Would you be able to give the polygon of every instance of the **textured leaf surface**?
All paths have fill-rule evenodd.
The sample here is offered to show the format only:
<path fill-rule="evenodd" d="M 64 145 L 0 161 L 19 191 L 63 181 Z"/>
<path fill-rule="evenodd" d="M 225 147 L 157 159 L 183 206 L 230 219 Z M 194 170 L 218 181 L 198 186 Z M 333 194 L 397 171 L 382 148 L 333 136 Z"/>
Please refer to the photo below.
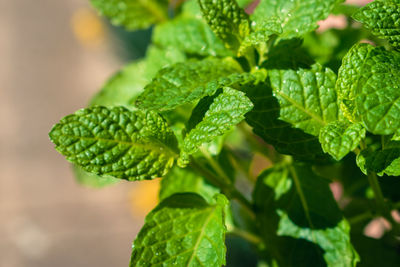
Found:
<path fill-rule="evenodd" d="M 366 132 L 364 127 L 359 123 L 353 124 L 349 124 L 345 122 L 335 121 L 322 128 L 319 137 L 320 142 L 324 151 L 332 156 L 337 160 L 340 160 L 359 145 L 360 141 L 365 137 Z"/>
<path fill-rule="evenodd" d="M 170 67 L 160 70 L 151 83 L 145 87 L 145 91 L 137 98 L 136 105 L 140 108 L 155 110 L 165 110 L 172 109 L 180 105 L 194 101 L 208 95 L 214 94 L 219 88 L 252 82 L 260 78 L 257 74 L 241 73 L 240 66 L 231 60 L 214 59 L 210 58 L 200 61 L 190 61 L 183 63 L 179 63 Z"/>
<path fill-rule="evenodd" d="M 339 77 L 337 83 L 337 87 L 341 102 L 341 107 L 348 118 L 355 122 L 358 119 L 362 120 L 367 130 L 375 134 L 379 134 L 384 135 L 396 133 L 400 127 L 400 54 L 394 51 L 390 52 L 381 47 L 376 47 L 366 44 L 358 44 L 352 48 L 343 60 L 343 64 L 339 71 Z"/>
<path fill-rule="evenodd" d="M 336 4 L 343 2 L 343 0 L 290 0 L 292 1 L 284 0 L 261 0 L 260 4 L 256 8 L 251 18 L 257 23 L 260 23 L 264 20 L 274 16 L 279 18 L 283 29 L 282 38 L 287 38 L 287 39 L 301 36 L 308 32 L 312 31 L 318 27 L 317 22 L 326 18 L 332 10 Z"/>
<path fill-rule="evenodd" d="M 318 136 L 320 129 L 330 122 L 338 119 L 339 115 L 339 108 L 337 104 L 337 96 L 335 88 L 336 75 L 329 69 L 316 64 L 312 66 L 312 69 L 284 70 L 274 70 L 270 71 L 271 86 L 280 104 L 280 118 L 307 133 Z"/>
<path fill-rule="evenodd" d="M 244 54 L 249 47 L 264 44 L 269 40 L 272 35 L 277 34 L 282 34 L 282 29 L 280 24 L 276 18 L 268 18 L 270 19 L 251 25 L 251 33 L 246 36 L 241 43 L 239 50 L 239 54 Z"/>
<path fill-rule="evenodd" d="M 265 240 L 268 249 L 281 266 L 355 266 L 359 259 L 357 254 L 350 242 L 350 226 L 343 217 L 329 188 L 329 181 L 314 174 L 310 167 L 296 164 L 288 166 L 277 166 L 262 173 L 258 179 L 254 194 L 255 205 L 258 209 L 257 218 L 262 235 Z"/>
<path fill-rule="evenodd" d="M 59 123 L 54 126 L 49 135 L 57 150 L 65 156 L 67 160 L 80 166 L 86 171 L 101 175 L 106 175 L 129 180 L 138 180 L 155 178 L 165 175 L 172 166 L 177 153 L 176 149 L 177 143 L 175 136 L 161 116 L 154 112 L 130 111 L 122 107 L 108 108 L 99 106 L 80 110 L 74 114 L 64 117 Z"/>
<path fill-rule="evenodd" d="M 244 90 L 249 98 L 253 103 L 254 107 L 246 116 L 246 120 L 249 125 L 253 127 L 253 131 L 264 140 L 275 147 L 277 151 L 283 154 L 287 154 L 292 155 L 296 158 L 304 160 L 315 160 L 324 159 L 324 155 L 317 137 L 305 133 L 299 129 L 293 128 L 290 124 L 279 119 L 280 115 L 280 108 L 277 99 L 273 96 L 271 86 L 266 83 L 262 83 L 255 86 L 246 86 Z"/>
<path fill-rule="evenodd" d="M 235 50 L 239 47 L 242 40 L 250 31 L 249 19 L 248 16 L 242 8 L 241 9 L 235 0 L 198 0 L 203 16 L 203 17 L 207 22 L 215 33 L 220 38 L 225 42 L 227 46 Z"/>
<path fill-rule="evenodd" d="M 231 55 L 230 51 L 226 49 L 222 41 L 217 37 L 206 23 L 201 20 L 196 18 L 181 17 L 157 26 L 154 31 L 153 38 L 153 42 L 165 47 L 172 46 L 188 54 L 204 56 L 220 56 L 222 57 Z"/>
<path fill-rule="evenodd" d="M 225 86 L 222 93 L 217 96 L 213 101 L 201 122 L 193 129 L 189 133 L 184 139 L 183 152 L 190 154 L 196 152 L 199 146 L 204 143 L 212 141 L 213 139 L 226 133 L 234 126 L 243 120 L 246 113 L 252 109 L 253 105 L 251 101 L 246 97 L 244 93 Z"/>
<path fill-rule="evenodd" d="M 375 149 L 372 146 L 364 150 L 358 155 L 357 159 L 357 163 L 362 171 L 366 174 L 371 171 L 376 173 L 381 176 L 385 174 L 391 176 L 400 176 L 400 142 L 396 141 L 392 141 L 384 146 L 383 148 Z"/>
<path fill-rule="evenodd" d="M 216 199 L 216 205 L 210 205 L 202 198 L 195 194 L 187 193 L 185 194 L 176 194 L 164 200 L 150 213 L 146 217 L 144 226 L 139 233 L 133 245 L 133 248 L 130 266 L 186 266 L 190 267 L 199 266 L 221 266 L 225 264 L 225 256 L 226 250 L 224 242 L 226 229 L 224 223 L 224 210 L 228 202 L 223 195 L 219 195 Z"/>
<path fill-rule="evenodd" d="M 168 18 L 168 0 L 91 0 L 92 5 L 103 15 L 109 18 L 114 25 L 120 25 L 129 30 L 134 30 L 147 28 L 151 26 L 152 24 L 164 21 Z"/>
<path fill-rule="evenodd" d="M 367 28 L 371 30 L 373 34 L 377 36 L 388 40 L 391 45 L 397 49 L 400 49 L 400 1 L 396 0 L 376 0 L 362 8 L 357 11 L 353 16 L 353 18 L 361 22 Z"/>
<path fill-rule="evenodd" d="M 161 180 L 161 186 L 160 190 L 159 195 L 160 200 L 163 200 L 177 193 L 195 193 L 203 197 L 207 202 L 211 204 L 215 202 L 214 198 L 213 198 L 215 194 L 219 193 L 219 189 L 211 185 L 207 184 L 205 180 L 194 171 L 188 167 L 184 169 L 178 167 L 174 167 L 168 175 Z"/>

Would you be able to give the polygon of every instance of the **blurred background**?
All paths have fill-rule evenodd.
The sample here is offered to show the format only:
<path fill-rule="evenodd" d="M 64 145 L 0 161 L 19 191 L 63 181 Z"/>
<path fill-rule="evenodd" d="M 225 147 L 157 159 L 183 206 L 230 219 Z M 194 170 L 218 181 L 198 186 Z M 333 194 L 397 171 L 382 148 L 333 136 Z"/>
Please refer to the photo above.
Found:
<path fill-rule="evenodd" d="M 0 267 L 95 266 L 127 266 L 130 258 L 131 244 L 143 222 L 144 215 L 155 205 L 158 185 L 150 182 L 141 183 L 140 191 L 133 183 L 124 182 L 100 189 L 85 188 L 76 183 L 69 165 L 62 156 L 55 151 L 48 137 L 51 126 L 64 116 L 86 106 L 91 97 L 124 62 L 143 55 L 150 34 L 146 31 L 123 35 L 120 29 L 112 30 L 99 19 L 87 0 L 56 1 L 52 0 L 0 0 L 0 210 Z M 122 45 L 128 39 L 129 46 Z"/>
<path fill-rule="evenodd" d="M 143 56 L 150 34 L 149 30 L 128 34 L 117 28 L 112 28 L 99 19 L 87 0 L 56 1 L 52 0 L 0 0 L 0 196 L 0 267 L 95 266 L 127 266 L 130 256 L 131 244 L 144 221 L 144 216 L 157 202 L 158 181 L 135 183 L 122 182 L 105 188 L 95 189 L 80 186 L 75 182 L 70 166 L 61 155 L 56 152 L 48 138 L 48 133 L 54 123 L 64 116 L 86 106 L 93 94 L 101 88 L 105 81 L 127 61 Z M 327 27 L 335 26 L 337 22 L 332 21 Z"/>

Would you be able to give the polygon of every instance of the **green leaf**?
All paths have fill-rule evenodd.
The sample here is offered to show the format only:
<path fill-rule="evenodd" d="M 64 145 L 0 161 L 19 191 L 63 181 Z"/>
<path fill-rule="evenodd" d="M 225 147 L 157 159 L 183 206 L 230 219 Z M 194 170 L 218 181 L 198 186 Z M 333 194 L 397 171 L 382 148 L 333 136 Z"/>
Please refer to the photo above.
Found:
<path fill-rule="evenodd" d="M 365 138 L 366 131 L 364 127 L 359 123 L 353 124 L 349 124 L 345 122 L 337 121 L 330 123 L 326 126 L 320 131 L 319 139 L 322 146 L 324 152 L 328 153 L 338 161 L 342 159 L 346 155 L 357 147 L 362 139 Z"/>
<path fill-rule="evenodd" d="M 251 18 L 256 23 L 262 23 L 262 21 L 271 17 L 279 17 L 283 32 L 280 38 L 289 39 L 295 37 L 300 37 L 306 33 L 314 30 L 318 27 L 317 22 L 326 18 L 333 9 L 336 4 L 343 2 L 343 0 L 293 0 L 289 1 L 285 0 L 261 0 L 260 4 L 256 8 Z"/>
<path fill-rule="evenodd" d="M 353 16 L 354 19 L 360 21 L 367 28 L 371 30 L 373 34 L 377 36 L 388 40 L 391 45 L 396 49 L 400 49 L 400 1 L 396 0 L 376 0 L 362 8 L 357 11 Z"/>
<path fill-rule="evenodd" d="M 174 167 L 161 181 L 161 186 L 160 190 L 159 195 L 160 200 L 163 200 L 177 193 L 195 193 L 203 197 L 208 203 L 212 204 L 215 202 L 214 195 L 219 193 L 219 189 L 207 183 L 206 182 L 203 177 L 199 176 L 198 174 L 188 167 L 184 169 L 178 167 Z"/>
<path fill-rule="evenodd" d="M 186 60 L 186 56 L 174 47 L 169 47 L 162 49 L 152 45 L 148 47 L 145 60 L 136 61 L 125 66 L 108 80 L 104 86 L 92 99 L 90 103 L 90 106 L 100 105 L 109 107 L 116 106 L 125 106 L 131 109 L 135 108 L 132 104 L 132 100 L 142 92 L 144 88 L 161 68 L 166 67 L 172 64 L 184 61 Z"/>
<path fill-rule="evenodd" d="M 172 46 L 190 55 L 211 56 L 217 56 L 224 57 L 232 55 L 230 51 L 226 49 L 222 41 L 218 38 L 216 36 L 206 23 L 199 19 L 187 17 L 179 17 L 167 23 L 158 25 L 154 30 L 153 37 L 153 42 L 164 47 Z"/>
<path fill-rule="evenodd" d="M 110 176 L 109 177 L 105 177 L 99 176 L 95 174 L 84 171 L 81 167 L 74 165 L 72 166 L 75 176 L 76 180 L 79 184 L 92 188 L 101 188 L 110 185 L 115 184 L 120 181 L 120 180 Z"/>
<path fill-rule="evenodd" d="M 133 107 L 129 104 L 129 100 L 138 95 L 142 91 L 144 87 L 149 81 L 145 76 L 146 61 L 140 60 L 141 61 L 134 62 L 127 65 L 124 68 L 109 79 L 101 90 L 91 99 L 90 106 L 100 105 L 109 107 L 116 106 L 126 106 L 131 108 Z"/>
<path fill-rule="evenodd" d="M 186 61 L 187 59 L 186 55 L 176 47 L 170 46 L 161 48 L 154 45 L 150 45 L 147 50 L 145 59 L 146 63 L 145 69 L 144 71 L 144 75 L 147 81 L 146 85 L 151 82 L 151 81 L 160 69 L 173 65 L 177 63 Z"/>
<path fill-rule="evenodd" d="M 250 47 L 255 46 L 264 45 L 270 38 L 273 35 L 282 34 L 282 29 L 280 24 L 277 20 L 277 18 L 269 18 L 269 19 L 261 22 L 257 24 L 251 25 L 252 30 L 250 34 L 245 37 L 242 42 L 239 49 L 239 54 L 245 55 L 247 51 Z"/>
<path fill-rule="evenodd" d="M 164 200 L 151 212 L 147 216 L 143 227 L 134 242 L 130 266 L 186 266 L 190 267 L 199 266 L 221 266 L 225 264 L 225 257 L 226 249 L 224 244 L 226 229 L 224 222 L 225 218 L 224 210 L 228 204 L 228 200 L 222 195 L 216 196 L 216 205 L 210 205 L 201 197 L 195 194 L 189 193 L 183 194 L 176 194 Z"/>
<path fill-rule="evenodd" d="M 80 110 L 74 114 L 64 117 L 59 123 L 54 126 L 49 135 L 57 150 L 65 156 L 67 160 L 80 166 L 86 171 L 101 175 L 107 175 L 122 179 L 135 180 L 151 179 L 165 175 L 172 166 L 177 155 L 177 142 L 175 136 L 161 116 L 154 112 L 131 111 L 122 107 L 107 108 L 99 106 Z"/>
<path fill-rule="evenodd" d="M 329 181 L 314 174 L 310 166 L 294 164 L 292 165 L 277 165 L 261 174 L 258 179 L 254 194 L 254 198 L 260 230 L 268 250 L 281 266 L 356 266 L 359 258 L 350 241 L 350 225 L 343 217 L 329 188 Z"/>
<path fill-rule="evenodd" d="M 263 73 L 242 73 L 239 65 L 231 59 L 220 59 L 210 58 L 200 61 L 190 61 L 176 64 L 170 67 L 160 70 L 150 84 L 145 87 L 145 91 L 138 97 L 135 103 L 139 108 L 153 110 L 169 110 L 183 104 L 192 102 L 205 96 L 214 94 L 220 88 L 227 86 L 233 86 L 237 84 L 244 84 L 252 82 L 262 78 Z"/>
<path fill-rule="evenodd" d="M 314 64 L 311 69 L 305 69 L 301 68 L 297 70 L 272 70 L 269 72 L 272 89 L 280 104 L 280 119 L 287 122 L 309 134 L 318 136 L 321 129 L 330 122 L 337 120 L 339 116 L 339 109 L 337 103 L 337 96 L 335 88 L 336 76 L 334 72 L 327 68 L 323 68 L 320 64 Z"/>
<path fill-rule="evenodd" d="M 218 37 L 222 39 L 228 47 L 235 51 L 239 48 L 240 44 L 245 36 L 249 34 L 250 30 L 250 24 L 249 17 L 242 8 L 241 9 L 235 0 L 198 0 L 202 13 L 203 17 L 207 22 Z"/>
<path fill-rule="evenodd" d="M 361 120 L 369 132 L 380 135 L 386 135 L 396 133 L 400 128 L 400 54 L 393 51 L 387 51 L 380 47 L 376 47 L 366 44 L 358 44 L 352 48 L 343 60 L 343 64 L 339 71 L 339 77 L 337 83 L 337 88 L 341 102 L 340 106 L 344 112 L 351 121 Z"/>
<path fill-rule="evenodd" d="M 183 152 L 189 154 L 195 153 L 203 143 L 207 143 L 213 140 L 213 139 L 226 133 L 234 126 L 243 120 L 246 113 L 252 109 L 253 105 L 251 101 L 246 97 L 244 93 L 225 86 L 222 93 L 217 96 L 213 101 L 201 122 L 197 124 L 195 128 L 191 130 L 184 140 L 183 148 Z"/>
<path fill-rule="evenodd" d="M 293 128 L 290 124 L 279 119 L 280 115 L 280 109 L 278 101 L 273 95 L 271 87 L 268 83 L 261 83 L 258 85 L 250 85 L 243 87 L 246 94 L 253 103 L 254 107 L 246 116 L 246 122 L 253 127 L 253 132 L 259 136 L 268 143 L 274 146 L 279 153 L 293 155 L 296 159 L 307 160 L 309 161 L 325 159 L 322 149 L 317 137 L 305 133 L 299 129 Z"/>
<path fill-rule="evenodd" d="M 391 176 L 400 176 L 400 142 L 396 141 L 391 141 L 382 148 L 377 149 L 373 146 L 368 147 L 360 153 L 357 157 L 357 163 L 360 168 L 366 175 L 370 172 L 374 172 L 381 176 L 385 174 Z"/>
<path fill-rule="evenodd" d="M 168 19 L 168 0 L 95 0 L 91 0 L 92 5 L 103 15 L 109 18 L 112 24 L 125 27 L 126 29 L 131 30 L 145 29 L 156 23 L 162 22 Z"/>

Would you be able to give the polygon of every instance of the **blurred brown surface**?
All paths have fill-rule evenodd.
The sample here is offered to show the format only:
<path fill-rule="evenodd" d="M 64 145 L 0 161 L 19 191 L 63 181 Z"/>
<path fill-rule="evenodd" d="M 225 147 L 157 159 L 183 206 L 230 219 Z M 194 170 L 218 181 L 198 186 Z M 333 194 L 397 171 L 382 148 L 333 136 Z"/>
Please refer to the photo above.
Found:
<path fill-rule="evenodd" d="M 108 188 L 98 190 L 81 187 L 75 183 L 68 163 L 54 149 L 48 138 L 48 132 L 53 124 L 65 115 L 85 106 L 92 94 L 100 87 L 107 77 L 119 67 L 120 63 L 115 59 L 110 44 L 102 43 L 89 47 L 81 44 L 74 35 L 72 19 L 79 10 L 89 8 L 88 0 L 70 0 L 66 1 L 44 0 L 0 0 L 0 188 L 0 267 L 95 266 L 127 266 L 129 262 L 131 243 L 144 219 L 141 215 L 132 216 L 129 193 L 134 185 L 124 182 Z"/>

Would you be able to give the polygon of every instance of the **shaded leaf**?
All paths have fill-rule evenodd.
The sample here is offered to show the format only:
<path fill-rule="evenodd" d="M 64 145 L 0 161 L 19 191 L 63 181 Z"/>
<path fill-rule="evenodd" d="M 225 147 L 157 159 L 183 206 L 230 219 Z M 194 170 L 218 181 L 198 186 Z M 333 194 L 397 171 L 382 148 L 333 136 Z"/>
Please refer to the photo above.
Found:
<path fill-rule="evenodd" d="M 254 107 L 246 116 L 246 120 L 249 125 L 253 127 L 253 132 L 259 136 L 268 143 L 274 146 L 279 153 L 293 155 L 295 158 L 303 160 L 324 160 L 325 158 L 317 137 L 305 133 L 299 129 L 293 128 L 290 124 L 279 119 L 280 115 L 280 107 L 277 99 L 273 96 L 271 86 L 267 83 L 261 83 L 258 85 L 243 87 L 246 94 L 253 103 Z"/>

